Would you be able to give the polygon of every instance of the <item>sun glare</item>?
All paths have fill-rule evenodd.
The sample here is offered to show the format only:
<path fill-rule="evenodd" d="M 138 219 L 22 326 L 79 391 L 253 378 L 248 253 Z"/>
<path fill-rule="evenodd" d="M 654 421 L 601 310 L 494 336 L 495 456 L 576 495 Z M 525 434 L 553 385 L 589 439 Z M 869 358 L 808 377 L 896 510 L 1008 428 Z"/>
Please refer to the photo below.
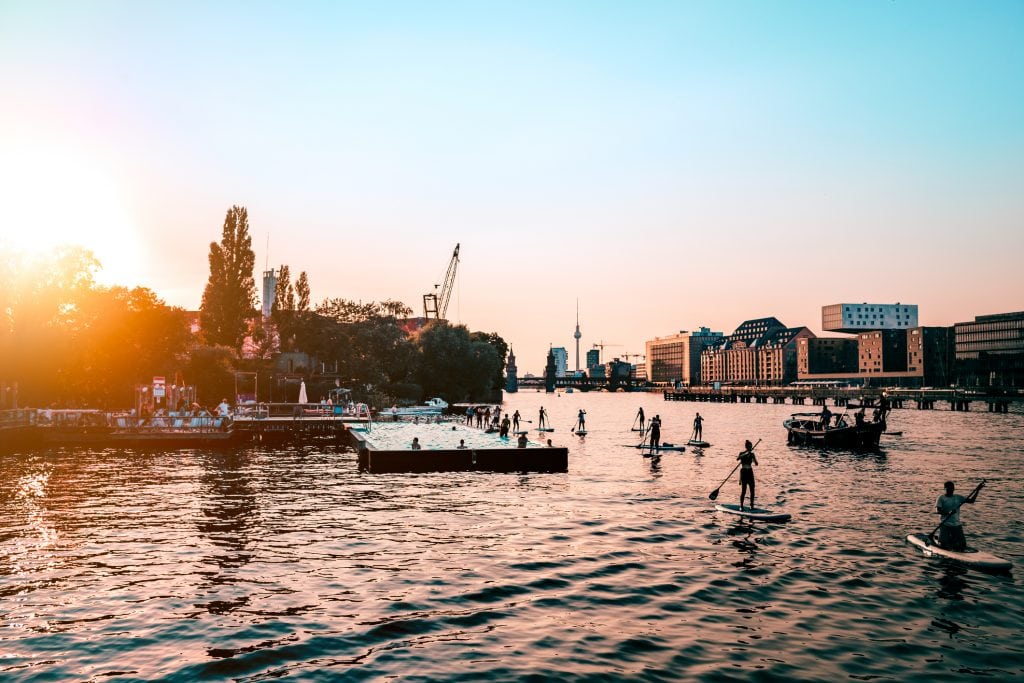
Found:
<path fill-rule="evenodd" d="M 76 245 L 90 250 L 100 262 L 101 268 L 96 275 L 98 281 L 105 284 L 138 285 L 144 270 L 142 245 L 139 234 L 116 181 L 100 163 L 68 153 L 37 149 L 6 149 L 0 153 L 0 220 L 0 245 L 30 253 L 46 255 L 61 245 Z"/>

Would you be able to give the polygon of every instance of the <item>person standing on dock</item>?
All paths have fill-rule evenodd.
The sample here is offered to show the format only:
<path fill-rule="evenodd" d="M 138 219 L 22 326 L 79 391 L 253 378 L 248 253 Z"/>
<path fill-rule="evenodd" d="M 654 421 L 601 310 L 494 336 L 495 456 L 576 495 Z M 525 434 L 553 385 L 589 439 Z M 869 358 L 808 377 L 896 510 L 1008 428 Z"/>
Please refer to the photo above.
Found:
<path fill-rule="evenodd" d="M 538 428 L 545 428 L 547 425 L 547 413 L 542 405 L 539 410 Z"/>
<path fill-rule="evenodd" d="M 513 431 L 520 431 L 520 420 L 521 416 L 518 410 L 513 413 L 512 420 L 512 427 Z"/>
<path fill-rule="evenodd" d="M 750 491 L 750 506 L 752 510 L 755 506 L 754 504 L 755 492 L 755 481 L 754 477 L 753 466 L 759 464 L 753 451 L 753 445 L 749 440 L 745 440 L 745 450 L 738 454 L 737 459 L 740 463 L 740 481 L 741 485 L 740 508 L 743 511 L 744 500 L 748 487 Z"/>
<path fill-rule="evenodd" d="M 580 408 L 578 415 L 578 427 L 577 431 L 586 431 L 585 419 L 586 411 Z"/>
<path fill-rule="evenodd" d="M 694 435 L 693 440 L 698 441 L 702 440 L 702 423 L 704 419 L 698 411 L 694 420 Z"/>
<path fill-rule="evenodd" d="M 473 406 L 468 406 L 466 412 L 466 425 L 472 426 L 474 411 Z"/>
<path fill-rule="evenodd" d="M 510 421 L 507 415 L 505 415 L 500 424 L 499 436 L 502 438 L 507 438 L 509 433 L 510 425 Z"/>

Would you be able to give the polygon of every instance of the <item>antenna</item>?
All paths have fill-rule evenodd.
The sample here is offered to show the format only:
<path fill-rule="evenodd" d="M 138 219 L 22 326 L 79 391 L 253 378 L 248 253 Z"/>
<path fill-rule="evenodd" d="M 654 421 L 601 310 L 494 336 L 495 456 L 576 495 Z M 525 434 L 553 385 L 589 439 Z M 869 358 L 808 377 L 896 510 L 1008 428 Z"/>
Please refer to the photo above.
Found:
<path fill-rule="evenodd" d="M 267 271 L 269 267 L 269 243 L 270 235 L 268 230 L 266 243 L 265 264 L 264 271 Z"/>

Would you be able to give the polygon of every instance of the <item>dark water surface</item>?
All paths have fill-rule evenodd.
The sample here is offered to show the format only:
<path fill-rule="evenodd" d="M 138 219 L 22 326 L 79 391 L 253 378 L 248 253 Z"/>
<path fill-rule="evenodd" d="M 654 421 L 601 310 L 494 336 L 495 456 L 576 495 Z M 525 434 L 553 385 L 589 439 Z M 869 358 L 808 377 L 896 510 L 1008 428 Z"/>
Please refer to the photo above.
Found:
<path fill-rule="evenodd" d="M 881 680 L 1010 679 L 1024 675 L 1024 592 L 1017 576 L 991 575 L 926 558 L 902 541 L 907 532 L 931 530 L 939 521 L 932 508 L 945 478 L 954 478 L 964 494 L 982 477 L 989 481 L 977 505 L 962 514 L 970 542 L 1024 566 L 1024 415 L 895 410 L 889 427 L 905 435 L 885 438 L 880 453 L 821 452 L 787 447 L 781 421 L 794 406 L 665 403 L 659 395 L 543 394 L 512 395 L 506 405 L 533 420 L 542 402 L 554 418 L 553 442 L 570 446 L 569 474 L 484 474 L 368 475 L 357 472 L 355 453 L 332 446 L 214 452 L 155 453 L 60 451 L 0 456 L 0 680 L 352 680 L 396 678 L 407 680 L 776 680 Z M 747 523 L 711 510 L 708 495 L 732 468 L 744 438 L 759 439 L 758 501 L 794 515 L 789 524 Z M 706 453 L 671 453 L 654 462 L 621 445 L 638 440 L 628 429 L 640 404 L 664 419 L 664 441 L 684 442 L 697 409 L 705 416 Z M 580 406 L 588 410 L 588 437 L 568 434 Z M 736 477 L 723 487 L 720 501 L 737 501 Z"/>

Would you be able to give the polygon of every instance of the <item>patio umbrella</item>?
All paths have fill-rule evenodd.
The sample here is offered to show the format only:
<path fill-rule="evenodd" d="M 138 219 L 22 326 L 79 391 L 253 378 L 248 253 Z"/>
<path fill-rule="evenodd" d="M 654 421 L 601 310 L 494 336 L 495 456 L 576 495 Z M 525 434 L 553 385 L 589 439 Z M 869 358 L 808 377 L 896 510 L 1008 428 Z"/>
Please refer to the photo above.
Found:
<path fill-rule="evenodd" d="M 306 386 L 304 380 L 300 383 L 298 403 L 308 403 L 307 397 Z"/>

